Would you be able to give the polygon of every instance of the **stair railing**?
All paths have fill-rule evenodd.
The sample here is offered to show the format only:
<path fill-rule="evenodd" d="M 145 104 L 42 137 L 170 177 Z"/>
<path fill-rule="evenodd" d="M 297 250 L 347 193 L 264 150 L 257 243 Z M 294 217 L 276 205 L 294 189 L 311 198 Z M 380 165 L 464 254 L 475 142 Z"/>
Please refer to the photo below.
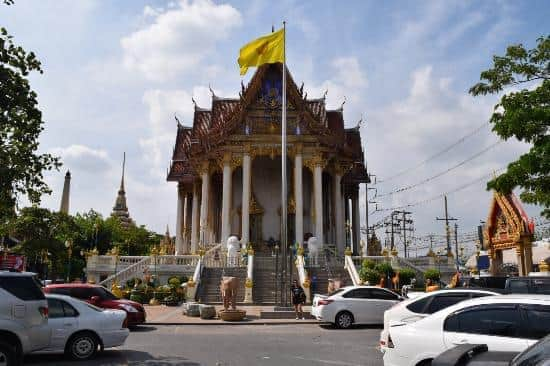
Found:
<path fill-rule="evenodd" d="M 344 267 L 348 272 L 354 286 L 357 286 L 361 284 L 361 281 L 351 255 L 351 251 L 346 250 Z"/>
<path fill-rule="evenodd" d="M 186 297 L 187 301 L 195 301 L 196 296 L 198 287 L 200 285 L 203 265 L 203 257 L 200 257 L 196 264 L 192 279 L 192 280 L 187 282 Z"/>
<path fill-rule="evenodd" d="M 304 252 L 302 247 L 297 249 L 296 258 L 296 264 L 299 281 L 306 295 L 306 302 L 311 304 L 311 294 L 310 281 L 308 277 L 307 270 L 305 269 Z"/>
<path fill-rule="evenodd" d="M 252 303 L 253 299 L 252 292 L 254 284 L 253 280 L 254 264 L 254 250 L 250 248 L 247 252 L 247 277 L 244 284 L 245 288 L 245 294 L 244 303 Z"/>
<path fill-rule="evenodd" d="M 126 281 L 131 278 L 136 276 L 141 278 L 145 269 L 148 268 L 151 263 L 151 257 L 148 256 L 135 263 L 129 266 L 114 274 L 109 276 L 98 284 L 110 288 L 115 280 L 119 284 Z"/>

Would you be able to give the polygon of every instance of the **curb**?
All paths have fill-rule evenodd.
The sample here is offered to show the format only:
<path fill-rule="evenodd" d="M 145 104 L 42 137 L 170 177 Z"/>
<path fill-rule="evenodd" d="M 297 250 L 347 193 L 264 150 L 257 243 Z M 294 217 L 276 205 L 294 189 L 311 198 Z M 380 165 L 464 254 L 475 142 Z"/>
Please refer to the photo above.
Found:
<path fill-rule="evenodd" d="M 259 320 L 255 320 L 248 322 L 221 322 L 217 323 L 209 322 L 200 323 L 194 322 L 147 322 L 140 325 L 143 326 L 153 325 L 160 326 L 167 326 L 190 325 L 205 325 L 209 326 L 222 325 L 290 325 L 295 324 L 299 325 L 304 324 L 325 324 L 317 321 L 305 321 L 295 320 L 291 321 L 271 322 L 266 322 Z"/>

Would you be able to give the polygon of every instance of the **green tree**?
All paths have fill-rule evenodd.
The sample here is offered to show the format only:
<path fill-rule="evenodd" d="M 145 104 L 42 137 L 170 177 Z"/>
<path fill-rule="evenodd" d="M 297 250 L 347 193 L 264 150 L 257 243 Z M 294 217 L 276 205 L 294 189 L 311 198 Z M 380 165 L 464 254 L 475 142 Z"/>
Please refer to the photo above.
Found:
<path fill-rule="evenodd" d="M 520 186 L 523 190 L 520 196 L 523 201 L 544 206 L 542 215 L 550 218 L 550 64 L 550 36 L 538 38 L 536 47 L 528 50 L 521 44 L 508 46 L 505 56 L 493 56 L 493 67 L 481 73 L 480 77 L 481 81 L 472 87 L 469 92 L 474 96 L 498 93 L 502 92 L 505 88 L 523 86 L 522 90 L 505 93 L 495 107 L 491 119 L 494 133 L 506 140 L 512 137 L 532 145 L 530 151 L 508 165 L 506 172 L 488 182 L 487 188 L 507 193 Z"/>
<path fill-rule="evenodd" d="M 41 64 L 33 52 L 27 52 L 21 47 L 14 44 L 13 37 L 9 35 L 5 28 L 0 28 L 0 234 L 6 234 L 7 221 L 15 216 L 16 203 L 20 197 L 26 196 L 31 203 L 38 204 L 42 195 L 52 192 L 43 179 L 43 172 L 52 169 L 58 169 L 60 165 L 59 159 L 49 154 L 41 154 L 37 152 L 39 145 L 38 139 L 43 127 L 42 113 L 38 108 L 37 94 L 31 89 L 27 76 L 32 72 L 42 73 Z M 5 0 L 5 4 L 10 5 L 13 1 Z"/>

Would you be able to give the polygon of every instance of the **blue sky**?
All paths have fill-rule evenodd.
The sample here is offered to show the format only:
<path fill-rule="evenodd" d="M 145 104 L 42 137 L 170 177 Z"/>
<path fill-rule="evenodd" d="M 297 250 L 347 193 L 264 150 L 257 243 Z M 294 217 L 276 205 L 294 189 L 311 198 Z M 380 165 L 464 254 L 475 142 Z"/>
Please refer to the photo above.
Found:
<path fill-rule="evenodd" d="M 70 212 L 80 212 L 93 208 L 108 216 L 112 208 L 120 178 L 120 167 L 123 151 L 127 152 L 126 188 L 130 213 L 137 222 L 162 232 L 167 222 L 174 232 L 177 187 L 164 181 L 175 137 L 174 112 L 187 124 L 192 120 L 192 95 L 202 107 L 210 107 L 209 85 L 221 96 L 236 96 L 242 82 L 235 62 L 241 45 L 287 20 L 288 65 L 297 84 L 303 81 L 310 97 L 319 97 L 328 88 L 328 107 L 339 107 L 345 98 L 344 115 L 349 128 L 363 116 L 366 121 L 361 130 L 368 154 L 369 171 L 382 179 L 415 164 L 448 145 L 486 121 L 496 100 L 494 96 L 471 98 L 466 90 L 478 80 L 480 71 L 490 66 L 493 54 L 502 54 L 508 44 L 521 42 L 531 47 L 537 38 L 549 31 L 550 4 L 546 1 L 424 1 L 420 2 L 338 1 L 239 1 L 235 2 L 185 1 L 19 1 L 13 6 L 0 6 L 1 21 L 19 44 L 37 53 L 43 64 L 44 74 L 31 76 L 32 87 L 37 91 L 47 127 L 41 137 L 41 149 L 59 154 L 64 162 L 63 172 L 47 173 L 47 180 L 55 192 L 43 200 L 43 205 L 58 210 L 64 171 L 69 168 L 73 174 Z M 511 141 L 500 144 L 464 166 L 417 188 L 385 199 L 377 198 L 382 209 L 428 198 L 490 173 L 526 151 L 526 145 Z M 488 127 L 448 153 L 404 177 L 375 186 L 380 194 L 419 181 L 458 163 L 497 140 Z M 480 219 L 486 219 L 491 194 L 485 191 L 482 183 L 448 196 L 451 214 L 458 218 L 461 232 L 472 232 Z M 443 211 L 442 199 L 413 208 L 418 233 L 443 232 L 442 224 L 433 219 Z M 381 212 L 370 217 L 371 224 L 387 214 Z M 537 207 L 528 207 L 529 212 L 538 216 Z"/>

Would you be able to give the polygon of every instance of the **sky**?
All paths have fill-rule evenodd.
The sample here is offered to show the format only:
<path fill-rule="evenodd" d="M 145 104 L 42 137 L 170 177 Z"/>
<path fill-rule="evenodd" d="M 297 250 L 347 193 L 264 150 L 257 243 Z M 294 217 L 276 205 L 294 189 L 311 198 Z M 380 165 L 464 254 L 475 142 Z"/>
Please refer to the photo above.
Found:
<path fill-rule="evenodd" d="M 532 48 L 537 38 L 549 32 L 550 3 L 546 1 L 309 1 L 240 1 L 230 2 L 199 0 L 180 1 L 18 0 L 11 6 L 0 6 L 1 23 L 24 49 L 34 51 L 42 62 L 44 74 L 30 76 L 31 85 L 37 93 L 46 127 L 40 138 L 40 150 L 62 157 L 62 170 L 45 174 L 53 194 L 43 197 L 42 206 L 58 210 L 65 171 L 72 171 L 70 213 L 96 210 L 109 216 L 120 184 L 122 156 L 126 152 L 126 195 L 132 219 L 162 233 L 167 225 L 175 232 L 176 184 L 165 180 L 176 135 L 175 113 L 186 126 L 192 122 L 193 97 L 201 107 L 210 108 L 210 87 L 221 97 L 237 96 L 242 79 L 246 84 L 253 72 L 241 79 L 236 61 L 240 46 L 287 21 L 287 64 L 297 85 L 303 81 L 309 97 L 321 97 L 326 90 L 328 108 L 344 107 L 346 127 L 354 127 L 362 117 L 361 133 L 370 173 L 377 178 L 369 193 L 370 200 L 379 203 L 370 205 L 369 225 L 383 219 L 391 208 L 417 202 L 430 201 L 410 208 L 417 236 L 444 233 L 443 223 L 434 219 L 443 215 L 443 198 L 433 198 L 491 174 L 528 150 L 527 145 L 511 140 L 494 145 L 498 140 L 488 124 L 444 154 L 394 179 L 384 180 L 417 165 L 489 121 L 497 96 L 471 97 L 467 90 L 478 81 L 480 72 L 490 67 L 493 54 L 504 54 L 507 44 L 522 43 Z M 466 235 L 487 217 L 491 196 L 482 180 L 448 196 L 450 215 L 458 219 L 459 234 Z M 397 194 L 383 194 L 427 180 L 484 150 L 488 151 L 441 176 Z M 361 188 L 362 223 L 365 216 L 365 188 Z M 527 212 L 537 218 L 540 208 L 526 205 Z"/>

